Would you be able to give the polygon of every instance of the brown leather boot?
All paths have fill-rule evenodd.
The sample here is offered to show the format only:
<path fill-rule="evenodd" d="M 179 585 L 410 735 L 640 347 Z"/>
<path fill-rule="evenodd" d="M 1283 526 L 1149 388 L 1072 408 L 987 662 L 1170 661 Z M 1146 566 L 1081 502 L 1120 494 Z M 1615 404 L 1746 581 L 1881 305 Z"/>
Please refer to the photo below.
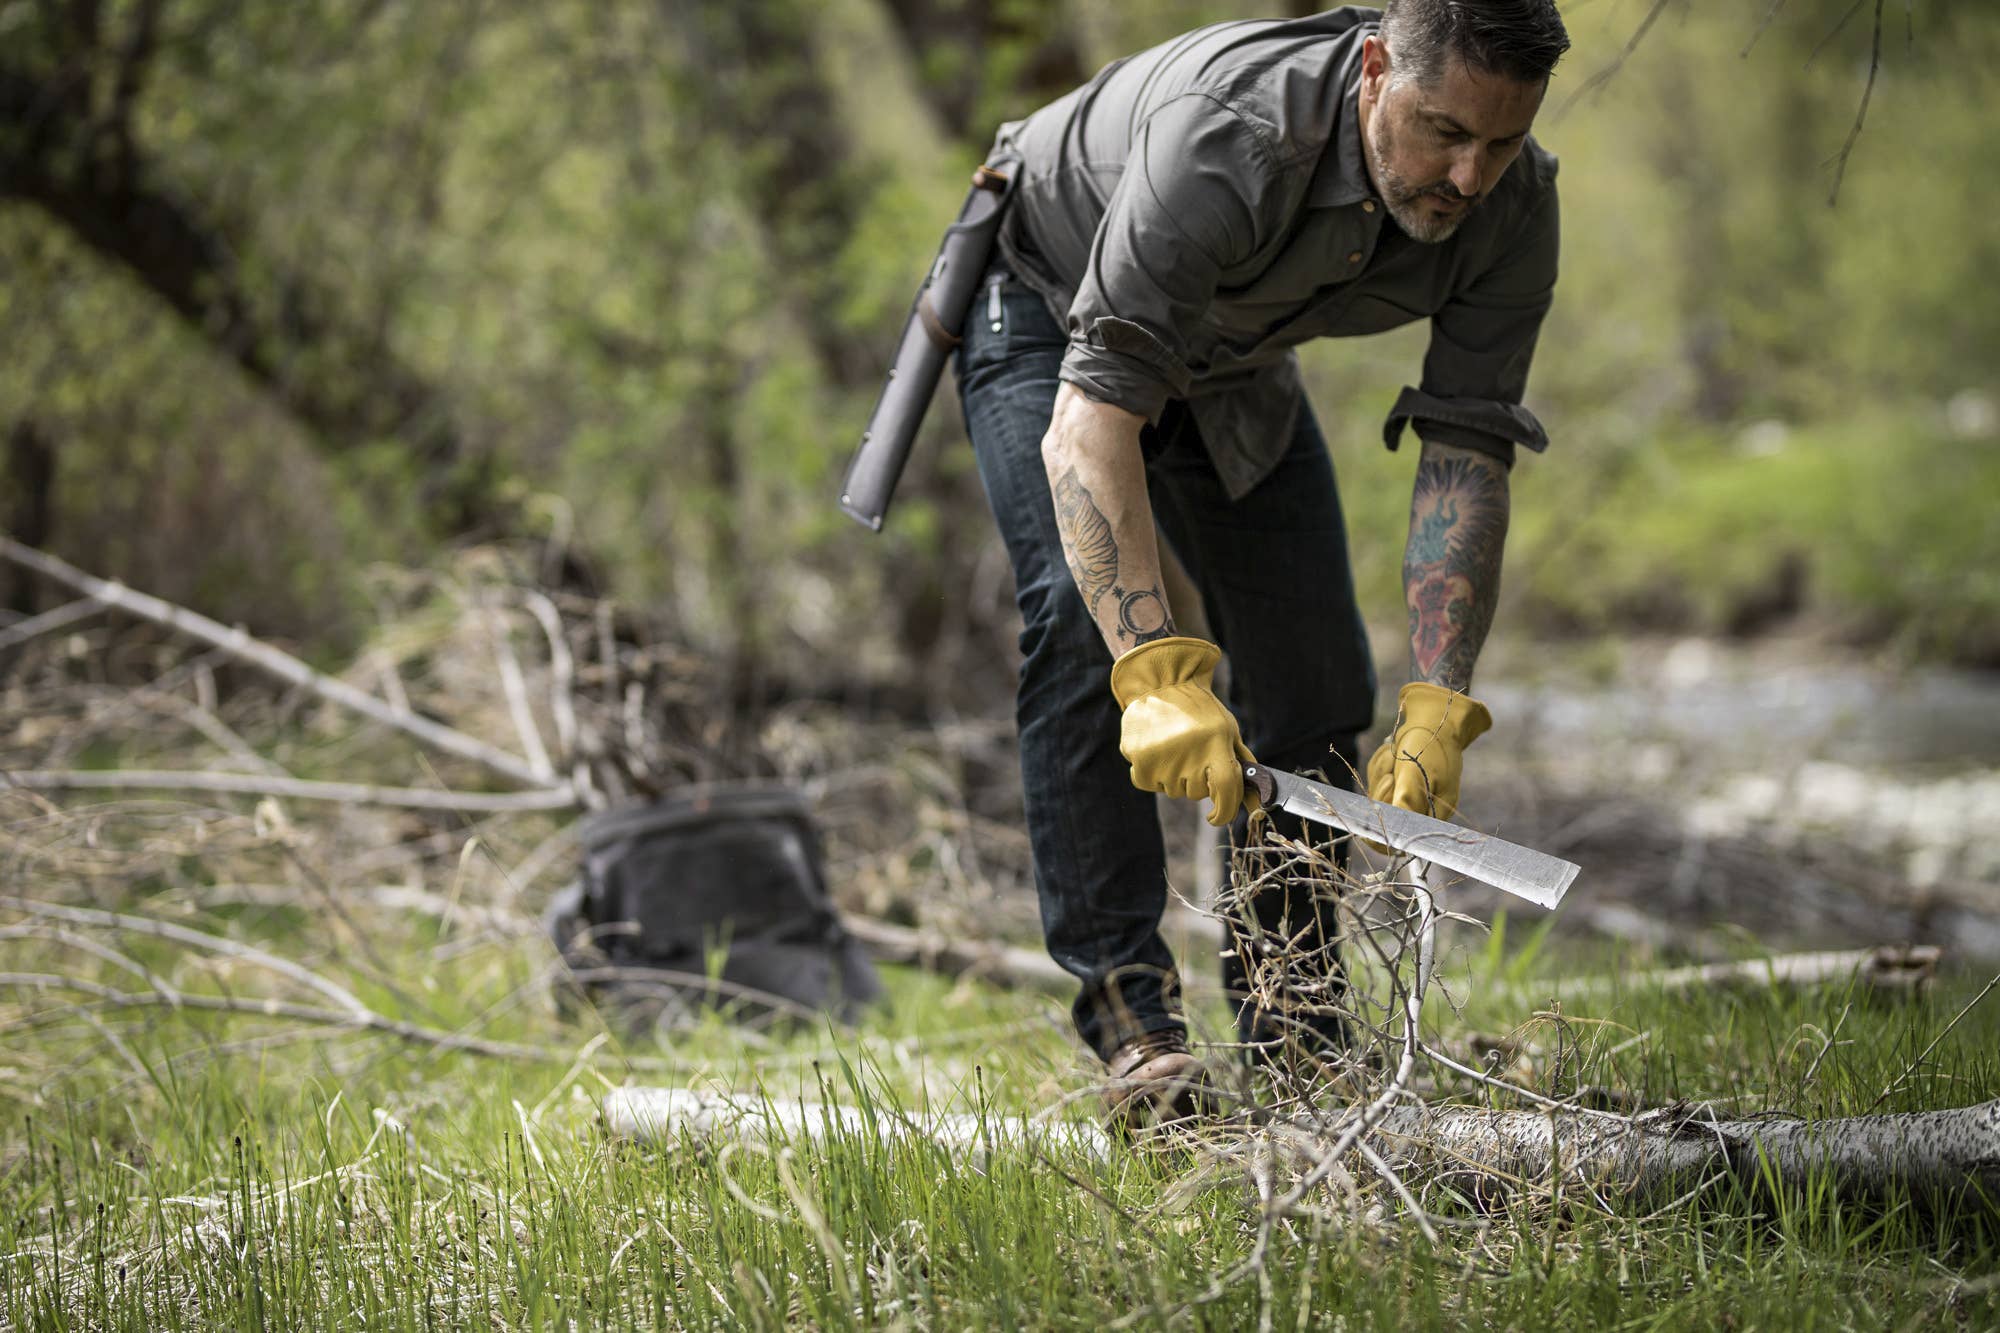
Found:
<path fill-rule="evenodd" d="M 1197 1116 L 1205 1112 L 1210 1101 L 1206 1067 L 1189 1050 L 1184 1033 L 1177 1028 L 1151 1031 L 1120 1046 L 1107 1061 L 1108 1077 L 1102 1092 L 1109 1123 L 1115 1128 L 1131 1129 L 1148 1128 Z"/>

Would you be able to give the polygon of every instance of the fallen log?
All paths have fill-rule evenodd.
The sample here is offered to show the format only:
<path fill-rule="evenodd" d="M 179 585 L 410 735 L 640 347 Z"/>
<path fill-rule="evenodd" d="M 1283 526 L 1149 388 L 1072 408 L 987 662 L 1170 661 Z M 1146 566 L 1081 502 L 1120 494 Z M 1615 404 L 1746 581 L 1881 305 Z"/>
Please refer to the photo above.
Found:
<path fill-rule="evenodd" d="M 1354 1147 L 1407 1179 L 1431 1178 L 1483 1203 L 1524 1188 L 1562 1191 L 1609 1206 L 1663 1199 L 1731 1181 L 1750 1191 L 1796 1187 L 1821 1178 L 1844 1200 L 1886 1202 L 1908 1199 L 1933 1208 L 1962 1201 L 2000 1208 L 2000 1100 L 1954 1110 L 1813 1120 L 1790 1118 L 1723 1120 L 1698 1107 L 1671 1108 L 1632 1117 L 1568 1108 L 1507 1112 L 1459 1105 L 1392 1108 Z M 824 1142 L 832 1138 L 861 1138 L 887 1143 L 926 1140 L 950 1149 L 986 1154 L 999 1149 L 1070 1147 L 1096 1158 L 1108 1153 L 1111 1141 L 1096 1125 L 965 1114 L 905 1116 L 846 1107 L 670 1088 L 626 1087 L 607 1093 L 601 1109 L 604 1126 L 615 1136 L 661 1145 L 683 1141 Z M 1234 1129 L 1270 1139 L 1303 1166 L 1351 1127 L 1337 1117 L 1291 1120 L 1277 1131 L 1218 1122 L 1211 1131 L 1225 1137 Z"/>
<path fill-rule="evenodd" d="M 905 1116 L 888 1111 L 675 1088 L 629 1087 L 611 1090 L 600 1108 L 606 1129 L 615 1136 L 663 1146 L 684 1141 L 744 1141 L 770 1145 L 787 1141 L 822 1142 L 831 1137 L 868 1139 L 886 1143 L 923 1140 L 982 1159 L 996 1151 L 1068 1148 L 1099 1159 L 1109 1152 L 1109 1137 L 1097 1125 L 1060 1121 L 1038 1121 L 1009 1116 L 938 1113 Z"/>
<path fill-rule="evenodd" d="M 2000 1207 L 2000 1100 L 1951 1110 L 1813 1120 L 1790 1118 L 1719 1120 L 1700 1108 L 1671 1108 L 1632 1118 L 1567 1109 L 1496 1111 L 1473 1107 L 1399 1108 L 1384 1119 L 1374 1145 L 1399 1170 L 1432 1174 L 1477 1197 L 1511 1181 L 1546 1188 L 1558 1183 L 1628 1200 L 1658 1199 L 1697 1188 L 1707 1181 L 1731 1180 L 1749 1189 L 1802 1186 L 1809 1178 L 1823 1178 L 1844 1199 L 1887 1201 L 1908 1198 L 1931 1206 L 1976 1199 Z"/>
<path fill-rule="evenodd" d="M 1571 995 L 1586 992 L 1653 990 L 1674 994 L 1707 988 L 1809 986 L 1842 982 L 1852 977 L 1865 988 L 1894 993 L 1917 993 L 1933 981 L 1943 952 L 1938 946 L 1883 945 L 1870 949 L 1792 954 L 1737 962 L 1687 966 L 1625 976 L 1613 975 L 1568 982 L 1561 988 Z"/>

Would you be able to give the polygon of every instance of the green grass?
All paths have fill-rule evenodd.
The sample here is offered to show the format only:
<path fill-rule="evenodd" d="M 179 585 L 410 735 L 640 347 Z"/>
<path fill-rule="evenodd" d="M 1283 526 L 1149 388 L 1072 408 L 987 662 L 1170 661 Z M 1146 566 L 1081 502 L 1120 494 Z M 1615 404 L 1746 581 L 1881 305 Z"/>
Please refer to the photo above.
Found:
<path fill-rule="evenodd" d="M 715 1020 L 668 1043 L 603 1040 L 593 1018 L 559 1016 L 543 996 L 539 944 L 441 939 L 433 920 L 398 919 L 373 942 L 399 980 L 394 989 L 295 914 L 244 910 L 194 921 L 307 962 L 380 1009 L 421 1025 L 545 1047 L 549 1058 L 496 1060 L 393 1039 L 242 1015 L 75 1005 L 87 997 L 10 988 L 0 1015 L 0 1323 L 25 1328 L 369 1327 L 1101 1327 L 1130 1316 L 1143 1326 L 1658 1328 L 1980 1327 L 2000 1317 L 2000 1252 L 1989 1224 L 1837 1205 L 1820 1190 L 1761 1202 L 1726 1190 L 1651 1217 L 1540 1205 L 1457 1222 L 1435 1247 L 1393 1218 L 1367 1227 L 1301 1219 L 1278 1226 L 1262 1274 L 1212 1285 L 1252 1251 L 1258 1211 L 1239 1173 L 1223 1170 L 1189 1192 L 1193 1160 L 1126 1152 L 1102 1163 L 1077 1155 L 999 1157 L 986 1167 L 923 1143 L 894 1148 L 855 1139 L 760 1149 L 645 1148 L 608 1141 L 593 1118 L 597 1095 L 616 1082 L 701 1083 L 894 1109 L 1042 1110 L 1090 1086 L 1050 1001 L 893 971 L 893 1008 L 858 1030 L 749 1033 Z M 1617 973 L 1616 958 L 1573 956 L 1545 937 L 1453 950 L 1443 971 L 1464 1013 L 1433 1004 L 1441 1035 L 1528 1027 L 1530 1077 L 1549 1092 L 1605 1084 L 1657 1099 L 1716 1098 L 1747 1114 L 1775 1106 L 1828 1115 L 1864 1110 L 1939 1035 L 1977 989 L 1977 978 L 1952 977 L 1921 1002 L 1889 1005 L 1843 989 L 1670 997 L 1642 986 L 1589 993 L 1574 978 Z M 1961 1019 L 1882 1109 L 1953 1107 L 2000 1094 L 2000 1003 L 1987 1002 Z M 127 954 L 191 994 L 273 994 L 270 977 L 128 937 Z M 49 941 L 0 941 L 0 970 L 51 972 L 144 990 L 130 972 Z"/>

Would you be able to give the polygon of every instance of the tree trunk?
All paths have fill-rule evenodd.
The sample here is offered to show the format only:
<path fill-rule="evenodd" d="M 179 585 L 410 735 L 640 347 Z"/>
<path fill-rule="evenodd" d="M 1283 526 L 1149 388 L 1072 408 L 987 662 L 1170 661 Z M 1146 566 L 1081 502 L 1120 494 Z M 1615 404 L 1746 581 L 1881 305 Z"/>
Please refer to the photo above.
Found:
<path fill-rule="evenodd" d="M 51 532 L 56 461 L 53 447 L 32 420 L 17 421 L 8 435 L 4 457 L 0 457 L 0 530 L 29 546 L 46 547 Z M 32 579 L 24 572 L 9 569 L 0 573 L 0 603 L 26 617 L 37 610 Z"/>
<path fill-rule="evenodd" d="M 1001 119 L 1019 116 L 1083 83 L 1089 75 L 1060 0 L 886 0 L 886 6 L 917 68 L 919 86 L 944 127 L 955 137 L 985 144 Z"/>
<path fill-rule="evenodd" d="M 205 209 L 138 140 L 131 118 L 151 46 L 128 42 L 117 54 L 113 92 L 96 97 L 92 71 L 114 59 L 90 31 L 41 34 L 54 51 L 44 71 L 0 64 L 0 196 L 32 203 L 91 251 L 126 271 L 333 450 L 399 438 L 422 464 L 427 503 L 439 528 L 456 533 L 480 525 L 494 514 L 488 467 L 465 465 L 463 442 L 441 391 L 357 321 L 344 318 L 332 289 L 302 272 L 280 274 L 261 298 L 245 271 L 254 231 L 246 220 Z"/>
<path fill-rule="evenodd" d="M 813 44 L 813 8 L 802 0 L 660 0 L 664 13 L 683 44 L 686 73 L 701 89 L 700 105 L 712 119 L 706 128 L 734 146 L 746 203 L 764 229 L 774 265 L 821 366 L 834 385 L 855 389 L 879 377 L 880 346 L 860 336 L 840 317 L 846 301 L 837 263 L 847 240 L 859 227 L 868 193 L 835 97 Z"/>

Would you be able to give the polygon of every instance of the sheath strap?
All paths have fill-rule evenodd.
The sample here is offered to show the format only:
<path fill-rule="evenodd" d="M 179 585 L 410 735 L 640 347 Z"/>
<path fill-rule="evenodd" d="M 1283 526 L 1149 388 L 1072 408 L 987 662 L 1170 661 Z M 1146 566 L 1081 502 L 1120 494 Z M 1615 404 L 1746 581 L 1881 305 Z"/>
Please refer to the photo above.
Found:
<path fill-rule="evenodd" d="M 947 352 L 955 349 L 961 345 L 963 339 L 945 327 L 933 305 L 928 287 L 919 300 L 917 312 L 927 335 L 936 346 Z"/>

